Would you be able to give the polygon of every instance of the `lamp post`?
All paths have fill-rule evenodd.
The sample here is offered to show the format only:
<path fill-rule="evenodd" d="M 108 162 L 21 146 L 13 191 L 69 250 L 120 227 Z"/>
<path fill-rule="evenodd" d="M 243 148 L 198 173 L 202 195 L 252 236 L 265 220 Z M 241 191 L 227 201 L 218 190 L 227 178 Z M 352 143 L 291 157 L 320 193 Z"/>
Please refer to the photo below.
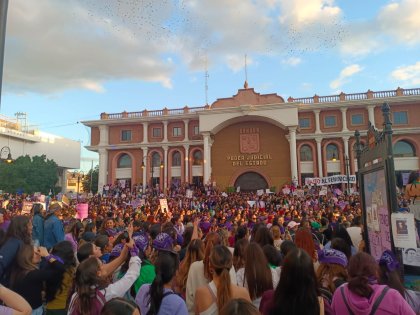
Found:
<path fill-rule="evenodd" d="M 154 175 L 154 170 L 155 164 L 154 166 L 154 161 L 153 157 L 148 156 L 144 156 L 143 159 L 141 167 L 143 170 L 145 167 L 146 166 L 144 161 L 146 160 L 146 163 L 148 159 L 149 160 L 151 176 L 151 186 L 152 190 L 155 184 Z M 159 164 L 160 169 L 163 169 L 164 166 L 162 161 L 160 161 L 160 166 Z"/>
<path fill-rule="evenodd" d="M 6 146 L 5 146 L 1 148 L 0 153 L 0 157 L 1 161 L 6 162 L 4 163 L 10 164 L 14 161 L 11 154 L 11 150 L 10 147 Z M 3 158 L 3 156 L 8 156 L 5 158 Z"/>
<path fill-rule="evenodd" d="M 346 154 L 345 159 L 346 174 L 347 184 L 347 195 L 350 195 L 350 161 L 348 156 Z"/>
<path fill-rule="evenodd" d="M 76 179 L 77 177 L 77 194 L 76 198 L 78 204 L 79 202 L 79 195 L 80 185 L 80 181 L 84 179 L 84 173 L 81 171 L 77 172 L 75 172 L 72 174 L 72 178 Z"/>

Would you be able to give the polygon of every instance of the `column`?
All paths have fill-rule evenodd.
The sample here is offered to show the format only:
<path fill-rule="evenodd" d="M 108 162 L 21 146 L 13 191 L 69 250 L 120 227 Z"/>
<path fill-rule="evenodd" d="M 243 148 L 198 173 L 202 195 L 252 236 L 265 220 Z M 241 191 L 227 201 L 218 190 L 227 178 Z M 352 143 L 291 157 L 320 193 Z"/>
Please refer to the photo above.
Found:
<path fill-rule="evenodd" d="M 146 143 L 144 144 L 148 143 L 148 124 L 147 122 L 143 122 L 143 143 Z"/>
<path fill-rule="evenodd" d="M 164 135 L 163 142 L 166 142 L 164 143 L 168 142 L 168 121 L 163 121 L 164 126 L 163 131 Z"/>
<path fill-rule="evenodd" d="M 290 148 L 291 168 L 291 174 L 292 180 L 298 180 L 297 161 L 296 142 L 296 127 L 289 127 L 289 131 L 290 141 L 289 140 Z"/>
<path fill-rule="evenodd" d="M 315 116 L 315 124 L 316 128 L 315 133 L 321 133 L 320 126 L 320 110 L 314 110 Z"/>
<path fill-rule="evenodd" d="M 322 177 L 323 175 L 323 171 L 322 154 L 322 149 L 321 145 L 322 141 L 322 138 L 316 138 L 317 148 L 317 153 L 318 171 L 318 177 Z"/>
<path fill-rule="evenodd" d="M 164 152 L 164 169 L 163 167 L 164 182 L 163 189 L 166 191 L 167 186 L 168 182 L 168 150 L 168 146 L 163 146 Z"/>
<path fill-rule="evenodd" d="M 107 184 L 108 163 L 108 150 L 102 148 L 98 150 L 99 156 L 99 165 L 98 184 L 98 192 L 102 193 L 103 186 Z"/>
<path fill-rule="evenodd" d="M 210 134 L 209 132 L 205 132 L 201 135 L 203 135 L 204 145 L 204 174 L 203 183 L 206 184 L 209 182 L 210 178 L 210 156 L 211 152 L 210 151 L 211 149 L 209 144 L 210 140 Z"/>
<path fill-rule="evenodd" d="M 347 108 L 345 107 L 343 108 L 341 108 L 342 118 L 342 130 L 343 132 L 347 132 L 348 131 L 347 124 L 347 115 L 346 117 Z"/>
<path fill-rule="evenodd" d="M 189 144 L 185 144 L 184 146 L 185 154 L 185 160 L 184 158 L 185 164 L 185 177 L 184 181 L 187 183 L 189 183 Z"/>
<path fill-rule="evenodd" d="M 345 157 L 348 157 L 349 159 L 349 137 L 342 137 L 344 146 L 344 151 Z"/>
<path fill-rule="evenodd" d="M 184 120 L 184 141 L 188 141 L 188 125 L 189 121 L 188 120 Z"/>
<path fill-rule="evenodd" d="M 107 125 L 100 125 L 99 128 L 100 133 L 100 137 L 99 146 L 104 146 L 108 145 L 109 141 L 109 130 Z"/>
<path fill-rule="evenodd" d="M 375 105 L 370 105 L 372 106 L 368 106 L 368 118 L 372 125 L 375 126 L 375 118 L 374 113 Z"/>
<path fill-rule="evenodd" d="M 144 192 L 147 185 L 147 171 L 149 166 L 147 162 L 148 151 L 148 147 L 143 147 L 141 148 L 143 153 L 142 164 L 143 165 L 144 163 L 144 166 L 142 170 L 143 191 Z"/>

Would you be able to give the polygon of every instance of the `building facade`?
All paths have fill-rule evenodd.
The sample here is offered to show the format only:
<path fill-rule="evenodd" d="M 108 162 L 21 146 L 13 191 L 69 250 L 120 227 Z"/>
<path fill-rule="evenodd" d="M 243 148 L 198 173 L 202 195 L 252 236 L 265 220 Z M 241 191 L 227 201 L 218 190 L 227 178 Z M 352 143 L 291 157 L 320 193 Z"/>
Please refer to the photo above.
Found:
<path fill-rule="evenodd" d="M 386 91 L 320 96 L 285 100 L 277 94 L 260 94 L 246 87 L 232 97 L 219 99 L 212 104 L 201 107 L 132 112 L 124 112 L 112 114 L 102 113 L 99 120 L 82 122 L 91 129 L 91 143 L 88 149 L 99 153 L 99 188 L 119 181 L 127 185 L 140 184 L 158 186 L 165 188 L 185 182 L 212 184 L 222 189 L 239 186 L 241 190 L 253 190 L 273 187 L 277 190 L 294 180 L 303 185 L 306 177 L 322 177 L 339 174 L 346 175 L 347 169 L 353 175 L 357 169 L 354 133 L 358 129 L 365 137 L 369 121 L 379 129 L 383 128 L 381 106 L 385 101 L 390 105 L 393 119 L 395 165 L 398 183 L 402 185 L 405 172 L 420 168 L 418 153 L 420 149 L 420 89 L 401 89 Z"/>
<path fill-rule="evenodd" d="M 58 164 L 58 174 L 59 180 L 56 185 L 62 188 L 62 192 L 66 190 L 67 183 L 66 178 L 66 173 L 68 169 L 78 169 L 80 166 L 80 157 L 81 147 L 80 142 L 68 139 L 62 137 L 37 130 L 27 128 L 27 124 L 21 123 L 17 120 L 6 116 L 0 115 L 0 148 L 6 147 L 10 148 L 11 156 L 15 159 L 21 156 L 29 155 L 30 157 L 37 156 L 46 155 L 47 159 L 52 159 Z M 6 158 L 2 156 L 1 158 Z"/>

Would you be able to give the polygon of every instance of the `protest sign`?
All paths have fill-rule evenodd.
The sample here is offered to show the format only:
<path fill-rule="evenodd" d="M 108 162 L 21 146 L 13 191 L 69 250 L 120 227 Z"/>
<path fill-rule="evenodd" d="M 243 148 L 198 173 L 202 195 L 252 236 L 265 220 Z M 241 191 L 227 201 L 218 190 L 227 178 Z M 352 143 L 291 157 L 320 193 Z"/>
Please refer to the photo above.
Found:
<path fill-rule="evenodd" d="M 168 210 L 167 199 L 159 199 L 161 210 L 164 212 L 168 212 Z"/>
<path fill-rule="evenodd" d="M 76 218 L 82 220 L 88 217 L 88 204 L 86 203 L 79 203 L 81 204 L 77 204 L 76 209 L 77 211 Z"/>
<path fill-rule="evenodd" d="M 335 175 L 333 176 L 324 177 L 318 178 L 305 178 L 305 185 L 318 185 L 316 186 L 332 185 L 336 184 L 347 183 L 347 175 Z M 348 181 L 351 185 L 356 183 L 356 176 L 354 175 L 349 175 L 348 177 Z"/>
<path fill-rule="evenodd" d="M 22 209 L 21 214 L 24 215 L 29 214 L 31 213 L 32 205 L 33 207 L 33 202 L 25 201 L 23 201 L 22 205 Z"/>

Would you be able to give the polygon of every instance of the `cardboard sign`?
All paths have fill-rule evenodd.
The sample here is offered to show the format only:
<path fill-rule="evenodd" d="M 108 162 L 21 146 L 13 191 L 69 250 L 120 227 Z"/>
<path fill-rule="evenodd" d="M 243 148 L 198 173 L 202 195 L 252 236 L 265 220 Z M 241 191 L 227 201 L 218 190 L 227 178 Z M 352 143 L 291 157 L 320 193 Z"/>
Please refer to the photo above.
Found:
<path fill-rule="evenodd" d="M 86 203 L 79 203 L 81 204 L 77 204 L 76 209 L 77 211 L 76 218 L 82 220 L 88 217 L 88 204 Z"/>
<path fill-rule="evenodd" d="M 168 208 L 167 199 L 159 199 L 161 210 L 161 211 L 166 212 L 168 212 Z"/>
<path fill-rule="evenodd" d="M 21 214 L 24 215 L 28 214 L 28 216 L 31 212 L 32 207 L 34 203 L 33 202 L 25 201 L 22 204 L 22 209 Z"/>

